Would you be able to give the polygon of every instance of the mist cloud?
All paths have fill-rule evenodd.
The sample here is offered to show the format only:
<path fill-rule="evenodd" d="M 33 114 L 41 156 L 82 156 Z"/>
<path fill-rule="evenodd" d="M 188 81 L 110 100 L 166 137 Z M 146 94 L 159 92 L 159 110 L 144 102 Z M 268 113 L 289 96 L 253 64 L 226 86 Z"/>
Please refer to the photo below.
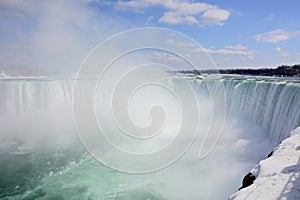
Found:
<path fill-rule="evenodd" d="M 30 0 L 26 1 L 18 0 L 2 0 L 0 4 L 0 69 L 13 73 L 21 68 L 29 68 L 30 74 L 39 73 L 66 73 L 76 71 L 87 54 L 94 46 L 110 35 L 118 32 L 126 27 L 128 23 L 117 17 L 111 17 L 101 13 L 97 6 L 91 6 L 92 2 L 84 1 L 71 1 L 67 0 L 61 1 L 56 0 L 52 1 L 44 1 Z M 32 69 L 36 69 L 35 73 Z"/>

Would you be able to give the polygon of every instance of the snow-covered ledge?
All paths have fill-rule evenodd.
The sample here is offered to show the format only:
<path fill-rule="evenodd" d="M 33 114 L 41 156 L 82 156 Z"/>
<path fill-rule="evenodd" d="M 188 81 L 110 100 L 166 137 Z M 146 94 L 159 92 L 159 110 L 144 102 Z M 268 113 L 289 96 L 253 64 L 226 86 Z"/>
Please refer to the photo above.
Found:
<path fill-rule="evenodd" d="M 238 200 L 242 199 L 255 200 L 272 200 L 279 199 L 296 200 L 300 200 L 300 127 L 299 127 L 290 133 L 290 137 L 284 140 L 275 148 L 272 156 L 262 161 L 250 172 L 255 175 L 256 179 L 252 185 L 237 192 L 228 198 L 231 200 Z"/>

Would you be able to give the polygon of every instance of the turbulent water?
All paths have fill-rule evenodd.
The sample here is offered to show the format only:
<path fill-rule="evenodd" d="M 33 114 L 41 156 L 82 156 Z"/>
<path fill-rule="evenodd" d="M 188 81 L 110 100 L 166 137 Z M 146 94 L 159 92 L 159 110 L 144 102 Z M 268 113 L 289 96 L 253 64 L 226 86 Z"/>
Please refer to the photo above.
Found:
<path fill-rule="evenodd" d="M 209 97 L 207 85 L 215 86 L 221 83 L 225 85 L 227 116 L 222 135 L 216 146 L 209 156 L 202 160 L 197 159 L 199 147 L 197 141 L 179 161 L 164 170 L 148 174 L 138 175 L 122 173 L 106 167 L 89 155 L 79 140 L 73 124 L 72 107 L 72 95 L 74 80 L 62 78 L 8 78 L 0 80 L 0 132 L 0 199 L 74 199 L 79 200 L 120 199 L 225 199 L 237 190 L 241 183 L 241 177 L 261 159 L 265 158 L 272 149 L 283 139 L 287 137 L 289 132 L 300 125 L 300 85 L 299 80 L 292 79 L 238 76 L 229 76 L 225 77 L 208 77 L 204 78 L 188 77 L 178 77 L 173 79 L 174 85 L 180 85 L 183 80 L 189 82 L 196 91 L 205 113 L 210 111 L 206 104 Z M 90 80 L 80 80 L 85 83 Z M 212 87 L 212 92 L 218 88 Z M 202 123 L 206 123 L 205 117 Z"/>

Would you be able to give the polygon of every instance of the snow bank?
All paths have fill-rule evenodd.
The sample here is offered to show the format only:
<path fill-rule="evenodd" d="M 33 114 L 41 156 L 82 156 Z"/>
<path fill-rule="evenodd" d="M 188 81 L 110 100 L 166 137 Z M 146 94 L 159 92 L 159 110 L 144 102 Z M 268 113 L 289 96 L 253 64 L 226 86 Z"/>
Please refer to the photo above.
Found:
<path fill-rule="evenodd" d="M 249 200 L 255 199 L 256 200 L 272 200 L 277 199 L 300 200 L 300 127 L 291 132 L 290 137 L 284 140 L 274 149 L 274 153 L 270 158 L 260 161 L 259 165 L 254 168 L 251 172 L 257 177 L 252 185 L 239 191 L 231 196 L 229 199 L 232 200 L 246 199 Z"/>

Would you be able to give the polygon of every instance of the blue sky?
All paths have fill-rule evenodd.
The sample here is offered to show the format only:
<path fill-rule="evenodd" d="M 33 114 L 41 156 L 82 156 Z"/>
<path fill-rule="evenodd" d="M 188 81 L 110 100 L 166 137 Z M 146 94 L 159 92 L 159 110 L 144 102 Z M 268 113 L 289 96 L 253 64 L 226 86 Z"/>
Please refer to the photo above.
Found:
<path fill-rule="evenodd" d="M 93 47 L 108 37 L 119 32 L 132 28 L 152 26 L 167 28 L 182 32 L 195 40 L 204 47 L 214 60 L 219 68 L 274 67 L 283 64 L 293 64 L 300 63 L 300 22 L 299 12 L 300 2 L 296 0 L 276 0 L 272 1 L 250 0 L 203 1 L 181 0 L 121 0 L 117 1 L 95 0 L 77 0 L 73 1 L 65 0 L 61 1 L 55 0 L 51 1 L 23 0 L 1 0 L 0 5 L 0 67 L 7 69 L 16 69 L 11 66 L 21 66 L 25 69 L 32 70 L 36 69 L 50 71 L 58 71 L 63 72 L 76 71 L 81 62 Z M 176 45 L 178 41 L 172 41 Z"/>

